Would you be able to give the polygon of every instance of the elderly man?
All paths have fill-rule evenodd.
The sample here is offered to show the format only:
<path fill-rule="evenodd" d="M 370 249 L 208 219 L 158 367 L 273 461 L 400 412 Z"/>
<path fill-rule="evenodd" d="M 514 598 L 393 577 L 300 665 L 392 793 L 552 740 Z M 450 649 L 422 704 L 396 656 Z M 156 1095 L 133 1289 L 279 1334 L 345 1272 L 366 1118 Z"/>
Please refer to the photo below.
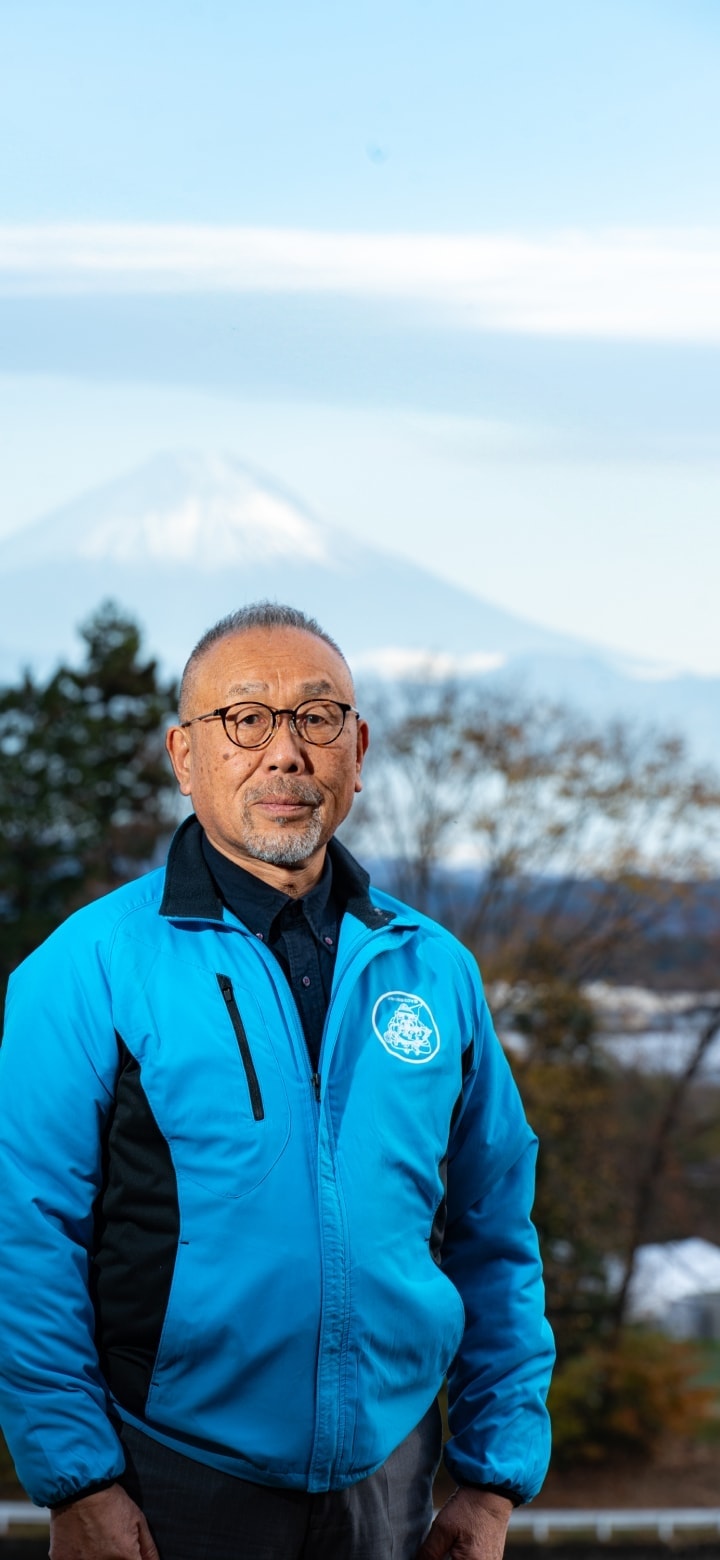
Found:
<path fill-rule="evenodd" d="M 0 1372 L 3 1419 L 21 1479 L 34 1499 L 51 1506 L 52 1560 L 416 1560 L 500 1560 L 510 1510 L 538 1490 L 547 1462 L 545 1391 L 552 1357 L 531 1208 L 535 1143 L 491 1025 L 473 958 L 438 925 L 379 891 L 334 836 L 358 789 L 368 737 L 343 655 L 316 623 L 293 609 L 262 603 L 222 620 L 195 647 L 183 676 L 179 721 L 166 740 L 179 788 L 195 808 L 174 837 L 166 866 L 77 912 L 13 976 L 2 1055 Z M 437 1391 L 448 1374 L 451 1436 L 445 1460 L 459 1487 L 432 1523 L 431 1486 L 440 1453 Z"/>

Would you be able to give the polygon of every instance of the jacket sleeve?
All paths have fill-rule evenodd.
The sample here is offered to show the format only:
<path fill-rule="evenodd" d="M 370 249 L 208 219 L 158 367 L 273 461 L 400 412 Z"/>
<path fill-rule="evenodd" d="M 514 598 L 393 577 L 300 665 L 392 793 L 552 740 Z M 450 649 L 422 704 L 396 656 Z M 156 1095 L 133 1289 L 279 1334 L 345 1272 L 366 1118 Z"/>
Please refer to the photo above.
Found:
<path fill-rule="evenodd" d="M 8 992 L 5 1035 L 0 1056 L 0 1247 L 3 1252 L 3 1276 L 0 1288 L 0 1420 L 21 1481 L 35 1503 L 52 1505 L 111 1483 L 124 1468 L 124 1452 L 108 1415 L 108 1395 L 100 1373 L 94 1339 L 94 1316 L 89 1290 L 89 1253 L 93 1232 L 93 1206 L 101 1184 L 103 1129 L 113 1098 L 117 1051 L 101 957 L 93 942 L 72 935 L 80 917 L 74 917 L 13 974 Z"/>
<path fill-rule="evenodd" d="M 473 1057 L 448 1153 L 448 1220 L 442 1256 L 443 1269 L 462 1296 L 466 1319 L 462 1345 L 448 1375 L 450 1440 L 445 1455 L 450 1472 L 459 1483 L 491 1487 L 520 1504 L 537 1494 L 547 1470 L 550 1446 L 549 1421 L 545 1403 L 554 1356 L 553 1338 L 544 1313 L 544 1291 L 536 1231 L 531 1220 L 537 1140 L 527 1124 L 510 1068 L 494 1031 L 473 960 L 468 958 L 474 1018 Z"/>

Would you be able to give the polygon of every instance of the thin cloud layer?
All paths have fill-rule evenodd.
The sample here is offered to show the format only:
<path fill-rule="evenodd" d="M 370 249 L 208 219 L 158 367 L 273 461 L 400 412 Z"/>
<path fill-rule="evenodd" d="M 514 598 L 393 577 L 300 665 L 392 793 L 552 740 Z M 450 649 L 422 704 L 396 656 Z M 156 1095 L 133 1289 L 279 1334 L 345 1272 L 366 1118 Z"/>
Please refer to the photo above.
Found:
<path fill-rule="evenodd" d="M 365 234 L 202 225 L 90 224 L 3 225 L 0 229 L 0 296 L 173 295 L 200 293 L 312 295 L 395 301 L 424 306 L 457 328 L 541 336 L 720 342 L 720 230 L 609 230 L 593 234 L 571 231 L 530 238 L 509 235 Z"/>

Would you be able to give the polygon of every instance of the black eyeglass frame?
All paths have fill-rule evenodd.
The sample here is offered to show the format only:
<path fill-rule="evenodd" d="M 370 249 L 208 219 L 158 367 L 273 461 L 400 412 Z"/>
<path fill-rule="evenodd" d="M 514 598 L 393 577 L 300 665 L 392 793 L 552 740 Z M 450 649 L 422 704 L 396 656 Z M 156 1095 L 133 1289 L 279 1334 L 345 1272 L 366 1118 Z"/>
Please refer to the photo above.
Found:
<path fill-rule="evenodd" d="M 181 728 L 186 728 L 198 722 L 221 719 L 226 736 L 240 750 L 256 750 L 267 745 L 273 738 L 278 728 L 278 718 L 283 715 L 288 715 L 291 729 L 301 741 L 307 741 L 311 746 L 326 747 L 336 742 L 344 730 L 347 715 L 352 712 L 359 720 L 359 711 L 349 703 L 332 699 L 326 699 L 315 697 L 303 701 L 294 709 L 287 708 L 275 709 L 259 701 L 235 701 L 230 706 L 221 707 L 180 722 Z M 331 704 L 342 712 L 342 722 L 336 734 L 326 742 L 316 742 L 308 735 L 304 735 L 297 729 L 296 718 L 303 709 L 319 704 Z M 239 743 L 228 729 L 226 718 L 231 710 L 239 710 L 245 708 L 266 710 L 272 718 L 272 725 L 269 733 L 256 743 Z"/>

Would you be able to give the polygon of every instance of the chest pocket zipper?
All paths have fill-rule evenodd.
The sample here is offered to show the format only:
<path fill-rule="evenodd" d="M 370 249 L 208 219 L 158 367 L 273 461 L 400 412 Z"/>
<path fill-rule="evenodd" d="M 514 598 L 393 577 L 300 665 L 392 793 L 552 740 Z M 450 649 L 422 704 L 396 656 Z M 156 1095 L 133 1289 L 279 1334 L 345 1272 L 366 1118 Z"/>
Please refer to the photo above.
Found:
<path fill-rule="evenodd" d="M 264 1119 L 265 1113 L 260 1086 L 243 1022 L 236 1002 L 231 979 L 226 975 L 218 973 L 216 978 L 233 1027 L 245 1072 L 251 1106 L 254 1119 L 259 1122 Z"/>

